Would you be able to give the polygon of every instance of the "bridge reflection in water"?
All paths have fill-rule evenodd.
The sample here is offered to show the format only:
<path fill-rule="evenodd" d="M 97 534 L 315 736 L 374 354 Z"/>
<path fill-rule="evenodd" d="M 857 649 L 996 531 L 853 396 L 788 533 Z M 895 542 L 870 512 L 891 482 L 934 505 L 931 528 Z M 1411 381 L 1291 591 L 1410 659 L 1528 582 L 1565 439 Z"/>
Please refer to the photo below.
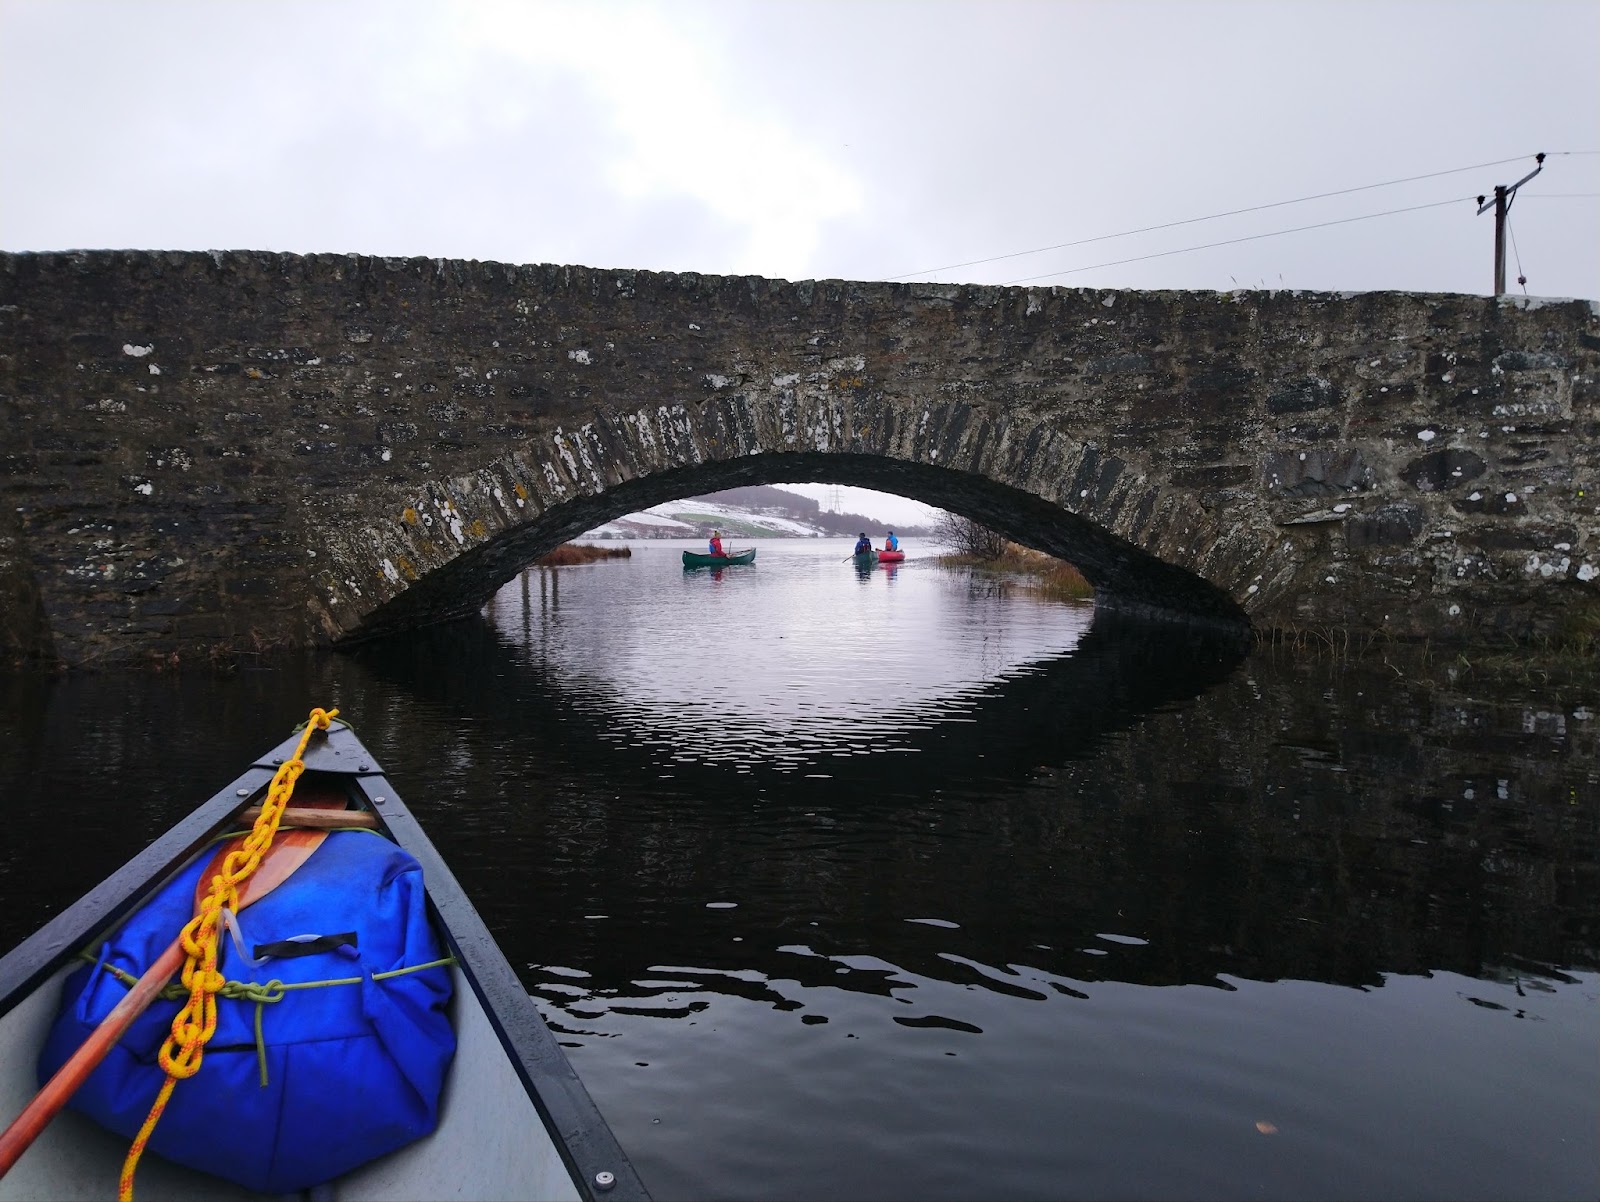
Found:
<path fill-rule="evenodd" d="M 105 847 L 164 820 L 158 798 L 178 780 L 220 780 L 261 743 L 262 713 L 294 718 L 310 694 L 345 706 L 424 822 L 568 1044 L 575 1063 L 658 1196 L 1240 1196 L 1578 1196 L 1593 1189 L 1599 898 L 1600 777 L 1593 720 L 1543 702 L 1442 694 L 1378 668 L 1244 656 L 1171 627 L 1132 626 L 923 570 L 858 581 L 848 566 L 812 585 L 762 558 L 759 578 L 662 576 L 610 565 L 525 575 L 482 618 L 292 671 L 96 686 L 89 677 L 13 689 L 9 715 L 32 727 L 0 757 L 10 828 L 41 847 L 66 818 L 58 764 L 118 761 L 127 809 L 95 817 L 66 872 L 3 853 L 5 877 L 35 911 L 60 905 Z M 180 739 L 154 761 L 141 751 L 169 717 L 197 730 L 220 728 L 220 750 Z M 805 655 L 766 654 L 780 633 L 832 630 Z M 939 650 L 919 678 L 903 655 L 917 640 Z M 633 639 L 640 625 L 671 635 L 655 649 Z"/>

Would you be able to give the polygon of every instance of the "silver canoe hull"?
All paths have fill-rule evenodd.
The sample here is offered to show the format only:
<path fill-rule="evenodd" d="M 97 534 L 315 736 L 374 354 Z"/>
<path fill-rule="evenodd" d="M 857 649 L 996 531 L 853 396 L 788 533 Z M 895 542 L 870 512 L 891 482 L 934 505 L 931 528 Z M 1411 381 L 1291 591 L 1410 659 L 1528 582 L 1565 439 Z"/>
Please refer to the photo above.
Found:
<path fill-rule="evenodd" d="M 344 723 L 338 723 L 304 754 L 307 770 L 347 791 L 354 805 L 377 814 L 381 829 L 421 862 L 434 919 L 456 959 L 451 1015 L 458 1046 L 444 1086 L 437 1131 L 310 1192 L 317 1201 L 378 1199 L 473 1199 L 648 1200 L 648 1194 L 473 906 L 370 755 Z M 37 1091 L 36 1060 L 79 949 L 151 894 L 268 784 L 277 764 L 295 749 L 291 738 L 23 944 L 0 958 L 0 1126 L 10 1122 Z M 113 1196 L 128 1142 L 76 1113 L 61 1112 L 0 1181 L 0 1202 L 27 1199 L 102 1199 Z M 141 1201 L 267 1197 L 146 1153 L 137 1172 L 136 1195 Z"/>

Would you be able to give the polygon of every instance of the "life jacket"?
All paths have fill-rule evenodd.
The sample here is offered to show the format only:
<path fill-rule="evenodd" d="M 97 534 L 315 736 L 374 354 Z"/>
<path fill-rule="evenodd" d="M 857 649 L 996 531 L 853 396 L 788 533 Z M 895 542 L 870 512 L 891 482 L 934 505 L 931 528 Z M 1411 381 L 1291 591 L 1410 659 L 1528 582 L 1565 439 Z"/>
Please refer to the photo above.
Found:
<path fill-rule="evenodd" d="M 899 550 L 899 542 L 897 538 L 891 534 L 886 538 L 885 549 L 891 551 Z"/>
<path fill-rule="evenodd" d="M 427 916 L 421 866 L 405 849 L 369 831 L 334 831 L 286 882 L 235 917 L 245 957 L 272 956 L 257 968 L 245 963 L 228 930 L 220 932 L 218 969 L 227 979 L 260 984 L 351 981 L 280 992 L 276 1002 L 217 996 L 217 1027 L 195 1076 L 178 1083 L 148 1145 L 161 1156 L 267 1194 L 290 1194 L 326 1182 L 431 1132 L 437 1124 L 440 1089 L 456 1044 L 446 1011 L 453 990 L 448 966 L 378 976 L 444 959 L 446 953 Z M 213 857 L 204 853 L 94 950 L 95 960 L 68 976 L 61 1009 L 44 1044 L 37 1069 L 43 1084 L 129 991 L 113 967 L 136 979 L 157 959 L 192 915 L 197 880 Z M 156 1058 L 183 1001 L 159 998 L 132 1026 L 73 1097 L 69 1105 L 130 1140 L 136 1134 L 166 1077 Z"/>

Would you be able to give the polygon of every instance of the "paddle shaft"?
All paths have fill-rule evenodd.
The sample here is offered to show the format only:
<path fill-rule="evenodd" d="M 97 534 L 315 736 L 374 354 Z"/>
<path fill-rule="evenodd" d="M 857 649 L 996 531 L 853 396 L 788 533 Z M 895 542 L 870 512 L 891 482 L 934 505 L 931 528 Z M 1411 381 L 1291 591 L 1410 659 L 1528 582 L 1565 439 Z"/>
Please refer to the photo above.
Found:
<path fill-rule="evenodd" d="M 111 1050 L 118 1040 L 152 1003 L 185 960 L 180 940 L 174 940 L 20 1113 L 0 1136 L 0 1177 L 4 1176 Z M 239 892 L 239 911 L 267 895 L 287 878 L 313 853 L 329 833 L 324 830 L 282 830 Z M 226 856 L 242 842 L 242 837 L 221 848 L 197 883 L 196 907 L 209 890 L 212 877 L 219 871 Z"/>

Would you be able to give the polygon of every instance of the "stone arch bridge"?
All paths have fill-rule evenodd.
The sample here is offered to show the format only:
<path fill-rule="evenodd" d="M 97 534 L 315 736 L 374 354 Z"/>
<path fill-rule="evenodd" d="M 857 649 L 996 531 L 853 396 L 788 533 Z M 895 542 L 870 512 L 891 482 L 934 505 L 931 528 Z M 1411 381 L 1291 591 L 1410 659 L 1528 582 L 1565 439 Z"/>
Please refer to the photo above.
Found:
<path fill-rule="evenodd" d="M 1078 564 L 1105 605 L 1223 625 L 1456 641 L 1549 634 L 1595 600 L 1600 563 L 1600 312 L 1593 303 L 1406 294 L 1196 293 L 776 280 L 472 262 L 253 253 L 82 252 L 0 255 L 0 652 L 76 665 L 350 641 L 473 612 L 533 557 L 602 520 L 675 497 L 749 483 L 810 480 L 883 488 L 964 514 Z"/>

